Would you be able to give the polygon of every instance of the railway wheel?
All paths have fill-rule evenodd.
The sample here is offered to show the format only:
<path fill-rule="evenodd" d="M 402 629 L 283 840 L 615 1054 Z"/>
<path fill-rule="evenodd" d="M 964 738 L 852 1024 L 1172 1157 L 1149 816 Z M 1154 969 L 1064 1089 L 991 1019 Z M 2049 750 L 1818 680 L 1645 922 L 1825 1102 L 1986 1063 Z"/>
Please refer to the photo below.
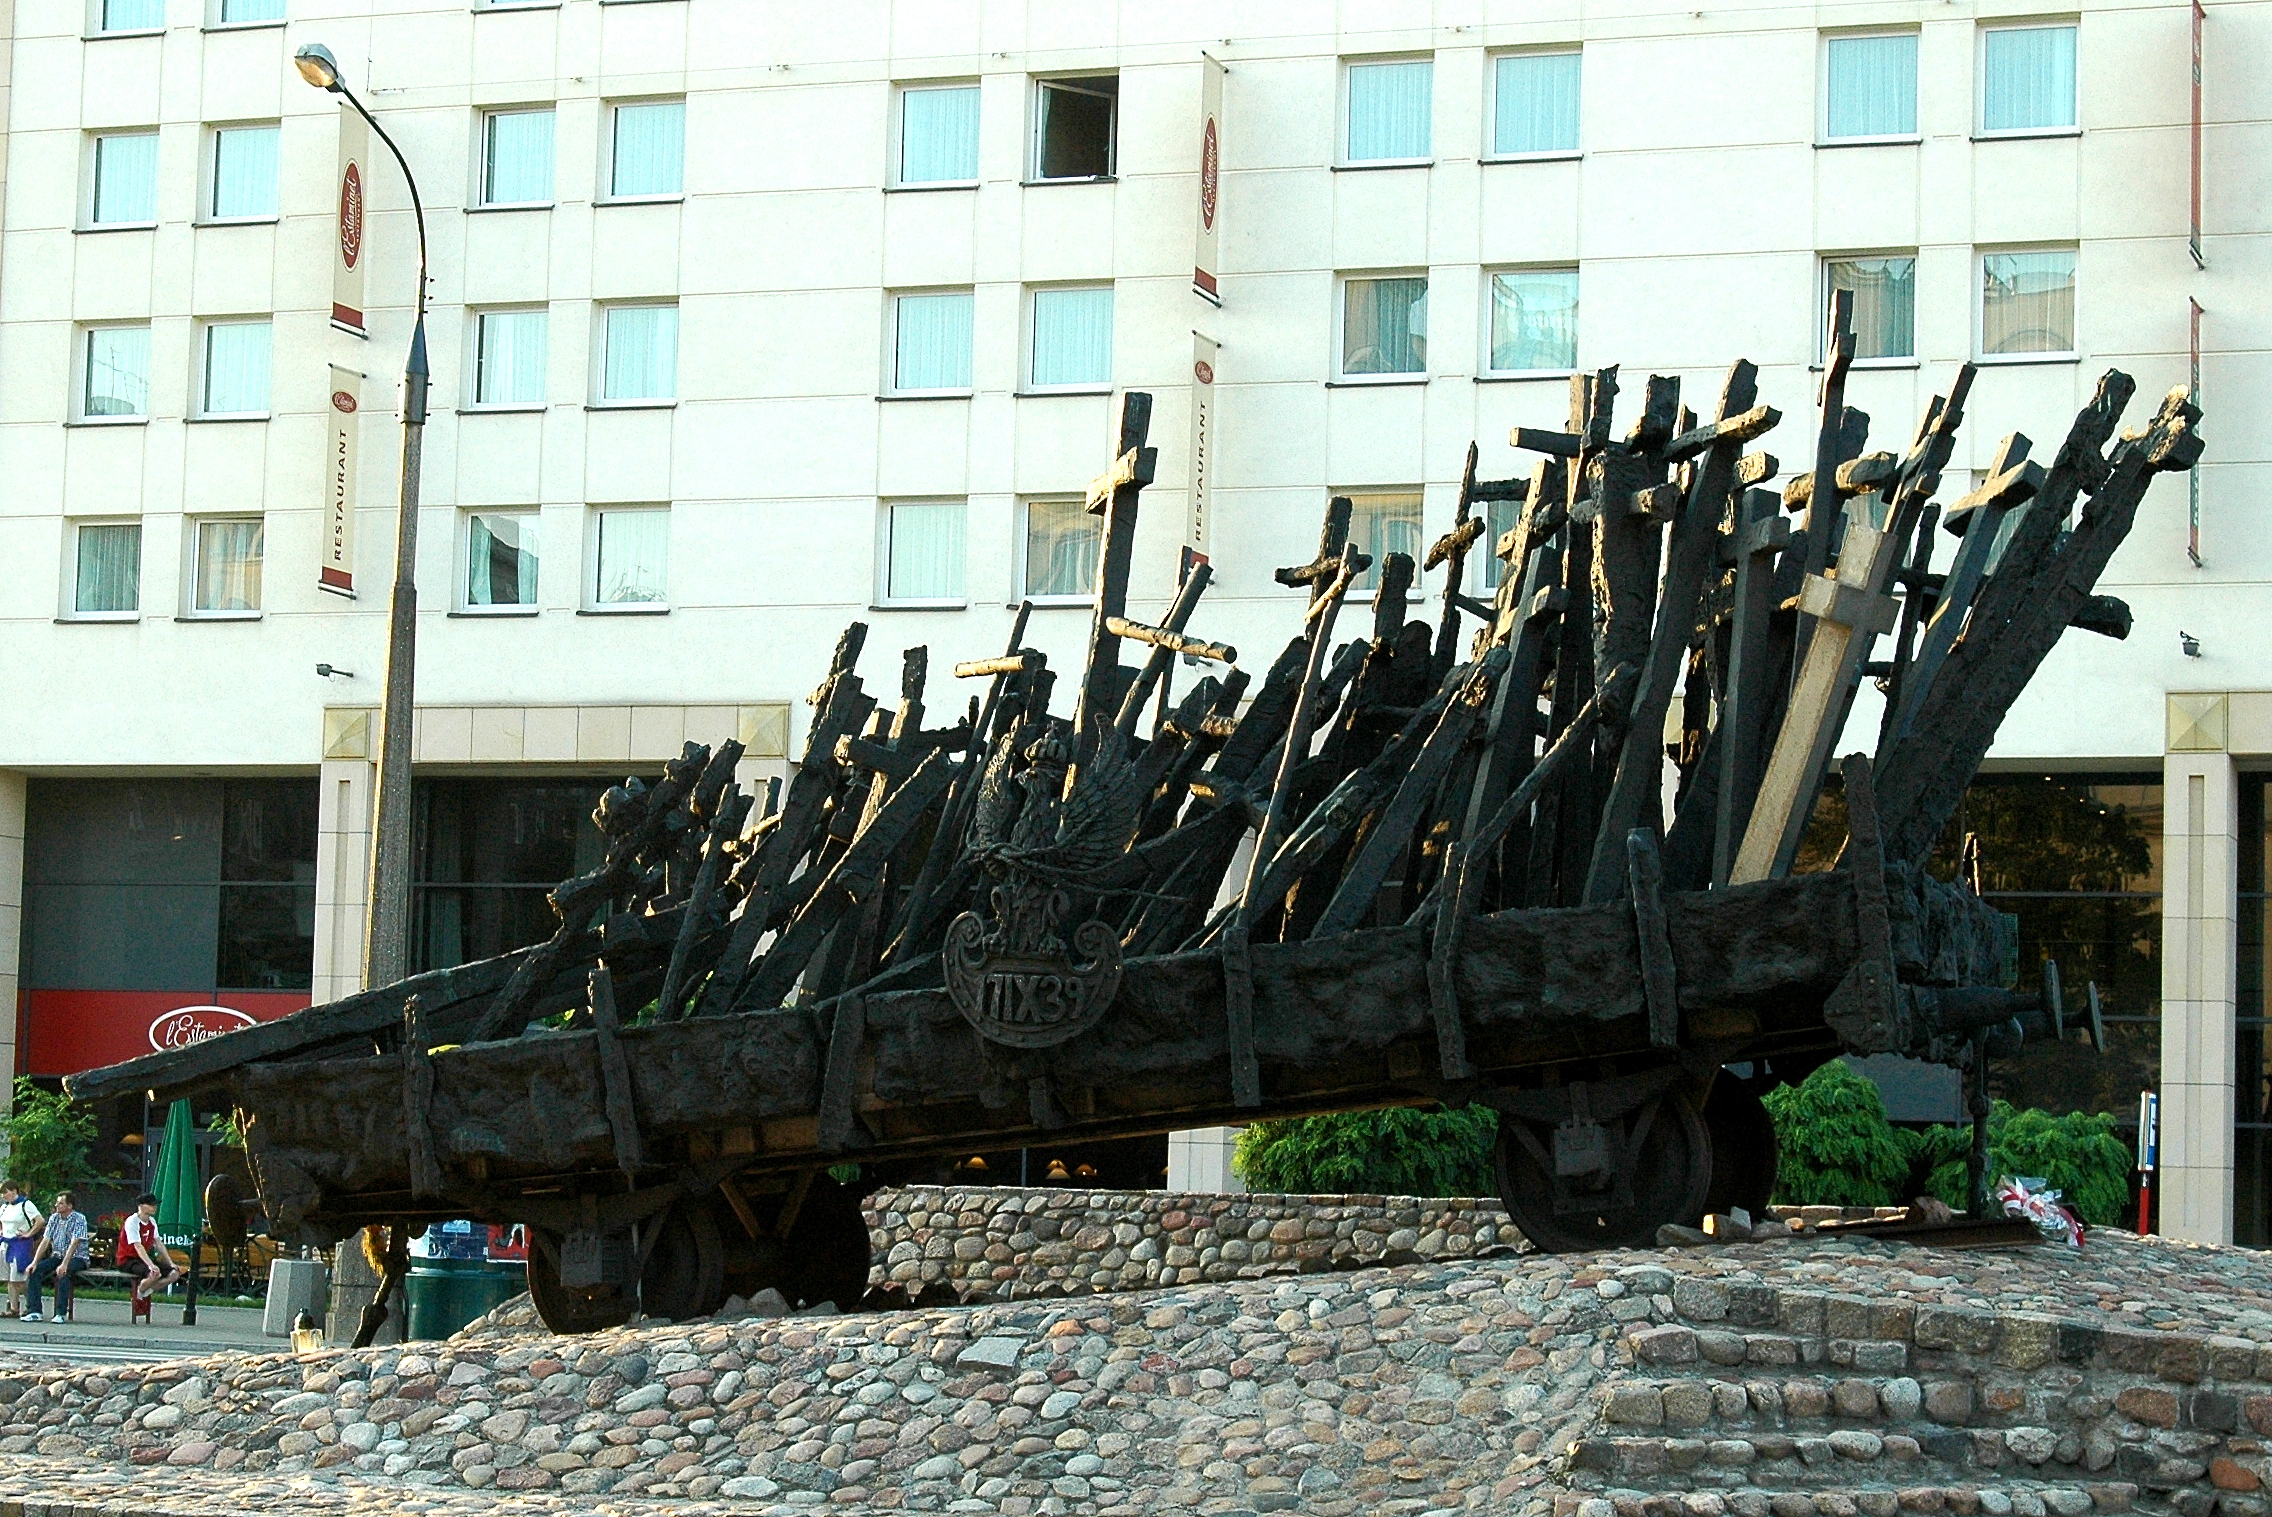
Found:
<path fill-rule="evenodd" d="M 717 1219 L 707 1205 L 682 1203 L 672 1206 L 659 1223 L 661 1230 L 650 1252 L 640 1282 L 640 1309 L 649 1316 L 678 1320 L 709 1315 L 725 1300 L 725 1257 Z"/>
<path fill-rule="evenodd" d="M 1705 1212 L 1722 1213 L 1733 1207 L 1743 1208 L 1756 1220 L 1764 1220 L 1779 1169 L 1779 1147 L 1773 1124 L 1758 1094 L 1749 1085 L 1723 1070 L 1715 1080 L 1701 1115 L 1710 1138 L 1712 1153 L 1712 1177 Z"/>
<path fill-rule="evenodd" d="M 1702 1215 L 1714 1168 L 1711 1138 L 1695 1106 L 1679 1090 L 1670 1090 L 1602 1123 L 1610 1140 L 1611 1171 L 1623 1168 L 1619 1161 L 1637 1144 L 1624 1185 L 1611 1173 L 1567 1177 L 1559 1195 L 1554 1172 L 1555 1127 L 1502 1112 L 1496 1148 L 1496 1169 L 1501 1200 L 1520 1232 L 1542 1251 L 1560 1253 L 1615 1247 L 1653 1247 L 1658 1226 L 1676 1222 L 1692 1225 Z"/>
<path fill-rule="evenodd" d="M 610 1286 L 587 1292 L 569 1290 L 560 1283 L 558 1260 L 561 1237 L 556 1233 L 532 1227 L 525 1269 L 529 1291 L 538 1317 L 550 1332 L 561 1335 L 583 1334 L 619 1326 L 628 1320 L 637 1304 L 630 1297 Z"/>

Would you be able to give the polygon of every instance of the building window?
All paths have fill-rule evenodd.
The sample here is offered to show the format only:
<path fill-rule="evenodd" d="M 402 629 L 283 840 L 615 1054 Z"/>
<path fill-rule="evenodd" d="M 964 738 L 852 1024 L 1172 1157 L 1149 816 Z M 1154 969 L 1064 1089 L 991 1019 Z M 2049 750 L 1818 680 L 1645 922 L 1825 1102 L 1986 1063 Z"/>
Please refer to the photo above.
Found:
<path fill-rule="evenodd" d="M 1416 574 L 1425 548 L 1422 538 L 1422 495 L 1416 490 L 1404 491 L 1347 491 L 1353 510 L 1348 539 L 1372 560 L 1370 566 L 1352 582 L 1351 595 L 1369 595 L 1377 588 L 1386 554 L 1402 552 L 1413 559 Z"/>
<path fill-rule="evenodd" d="M 1852 330 L 1855 336 L 1855 360 L 1905 359 L 1914 357 L 1915 259 L 1913 255 L 1827 259 L 1824 265 L 1829 292 L 1844 290 L 1853 292 Z"/>
<path fill-rule="evenodd" d="M 1022 594 L 1034 600 L 1086 599 L 1092 596 L 1103 527 L 1102 518 L 1088 513 L 1082 500 L 1028 501 L 1025 512 Z"/>
<path fill-rule="evenodd" d="M 978 176 L 980 88 L 976 85 L 904 87 L 900 94 L 897 184 L 976 183 Z"/>
<path fill-rule="evenodd" d="M 150 367 L 150 331 L 147 325 L 90 328 L 85 335 L 80 415 L 87 419 L 112 418 L 142 418 L 148 415 Z"/>
<path fill-rule="evenodd" d="M 2072 355 L 2076 350 L 2075 308 L 2076 254 L 2072 249 L 1984 254 L 1981 261 L 1980 353 L 1984 356 L 2029 355 Z"/>
<path fill-rule="evenodd" d="M 1476 546 L 1481 555 L 1481 583 L 1486 590 L 1496 590 L 1505 576 L 1507 566 L 1498 556 L 1498 543 L 1516 524 L 1522 503 L 1514 500 L 1497 499 L 1486 503 L 1486 534 Z"/>
<path fill-rule="evenodd" d="M 101 226 L 154 224 L 156 217 L 157 162 L 159 139 L 155 131 L 97 136 L 94 141 L 92 188 L 89 211 L 89 225 Z"/>
<path fill-rule="evenodd" d="M 1506 54 L 1493 60 L 1492 155 L 1500 157 L 1575 153 L 1579 148 L 1581 53 L 1575 50 Z"/>
<path fill-rule="evenodd" d="M 1033 169 L 1035 180 L 1108 178 L 1116 172 L 1116 117 L 1119 79 L 1114 75 L 1036 81 Z"/>
<path fill-rule="evenodd" d="M 1428 281 L 1425 275 L 1349 277 L 1344 282 L 1341 373 L 1346 376 L 1421 374 L 1426 370 Z"/>
<path fill-rule="evenodd" d="M 2272 870 L 2267 867 L 2272 845 L 2272 809 L 2267 803 L 2272 778 L 2259 773 L 2235 776 L 2240 828 L 2237 917 L 2234 1120 L 2235 1144 L 2233 1243 L 2252 1248 L 2272 1247 L 2272 994 Z M 2145 1073 L 2148 1088 L 2157 1083 L 2151 1065 Z"/>
<path fill-rule="evenodd" d="M 969 290 L 897 295 L 893 301 L 893 334 L 892 389 L 898 393 L 967 393 L 972 385 L 973 295 Z"/>
<path fill-rule="evenodd" d="M 553 198 L 554 138 L 554 110 L 548 108 L 488 112 L 483 119 L 482 205 L 548 205 Z"/>
<path fill-rule="evenodd" d="M 228 780 L 222 786 L 218 951 L 215 972 L 217 987 L 227 990 L 304 990 L 310 987 L 313 955 L 319 787 L 306 780 Z"/>
<path fill-rule="evenodd" d="M 545 897 L 561 880 L 591 872 L 604 862 L 607 841 L 591 818 L 593 792 L 610 781 L 596 776 L 578 779 L 419 777 L 413 788 L 412 968 L 416 971 L 439 969 L 505 953 L 550 937 L 558 923 Z"/>
<path fill-rule="evenodd" d="M 467 514 L 465 606 L 469 609 L 534 607 L 537 603 L 539 519 L 534 512 L 482 512 Z"/>
<path fill-rule="evenodd" d="M 595 608 L 660 608 L 667 603 L 669 512 L 665 507 L 603 509 L 596 513 L 592 602 Z"/>
<path fill-rule="evenodd" d="M 1499 272 L 1491 275 L 1488 369 L 1494 373 L 1546 372 L 1563 374 L 1575 368 L 1578 312 L 1578 270 L 1573 267 Z"/>
<path fill-rule="evenodd" d="M 1824 39 L 1824 140 L 1848 140 L 1915 136 L 1916 132 L 1918 34 L 1911 32 L 1872 35 L 1834 35 Z"/>
<path fill-rule="evenodd" d="M 165 25 L 165 0 L 96 0 L 98 34 L 162 30 Z"/>
<path fill-rule="evenodd" d="M 129 615 L 138 612 L 141 535 L 140 523 L 83 523 L 75 529 L 74 615 L 86 617 Z"/>
<path fill-rule="evenodd" d="M 1034 389 L 1107 387 L 1111 382 L 1113 290 L 1110 286 L 1086 288 L 1041 288 L 1032 292 L 1029 382 Z"/>
<path fill-rule="evenodd" d="M 1343 161 L 1350 163 L 1427 160 L 1431 152 L 1432 61 L 1424 59 L 1350 63 L 1346 69 L 1346 127 Z"/>
<path fill-rule="evenodd" d="M 265 416 L 270 409 L 271 323 L 265 321 L 217 322 L 205 326 L 200 414 L 209 417 L 240 416 Z"/>
<path fill-rule="evenodd" d="M 882 511 L 885 540 L 880 600 L 885 604 L 959 606 L 964 603 L 964 582 L 966 503 L 960 500 L 892 502 Z"/>
<path fill-rule="evenodd" d="M 474 371 L 473 404 L 477 406 L 534 406 L 544 402 L 547 352 L 547 311 L 541 310 L 484 311 L 476 315 L 476 359 Z"/>
<path fill-rule="evenodd" d="M 614 199 L 678 196 L 684 191 L 684 135 L 685 105 L 682 100 L 620 104 L 613 108 L 609 194 Z"/>
<path fill-rule="evenodd" d="M 2066 24 L 1987 28 L 1982 32 L 1981 61 L 1980 129 L 1984 134 L 2064 130 L 2076 127 L 2076 25 Z"/>
<path fill-rule="evenodd" d="M 604 359 L 600 400 L 607 402 L 648 402 L 673 400 L 676 396 L 678 313 L 676 305 L 610 306 L 604 316 Z"/>
<path fill-rule="evenodd" d="M 278 214 L 278 169 L 279 127 L 269 125 L 218 129 L 214 132 L 210 198 L 206 212 L 213 220 L 272 219 Z"/>
<path fill-rule="evenodd" d="M 216 15 L 216 25 L 234 25 L 285 21 L 285 0 L 220 0 Z"/>
<path fill-rule="evenodd" d="M 253 518 L 206 519 L 195 522 L 191 609 L 193 613 L 222 615 L 254 613 L 260 611 L 263 556 L 263 519 Z"/>

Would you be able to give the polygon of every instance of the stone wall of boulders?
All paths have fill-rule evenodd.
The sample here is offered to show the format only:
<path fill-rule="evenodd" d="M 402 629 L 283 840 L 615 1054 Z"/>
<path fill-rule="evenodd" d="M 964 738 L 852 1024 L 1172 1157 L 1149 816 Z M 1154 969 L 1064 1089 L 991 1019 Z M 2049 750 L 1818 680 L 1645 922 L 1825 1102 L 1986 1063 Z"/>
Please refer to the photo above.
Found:
<path fill-rule="evenodd" d="M 908 1293 L 951 1291 L 966 1299 L 1062 1295 L 1464 1257 L 1515 1247 L 1520 1238 L 1495 1199 L 1223 1194 L 920 1186 L 875 1192 L 865 1203 L 874 1254 L 871 1284 Z"/>

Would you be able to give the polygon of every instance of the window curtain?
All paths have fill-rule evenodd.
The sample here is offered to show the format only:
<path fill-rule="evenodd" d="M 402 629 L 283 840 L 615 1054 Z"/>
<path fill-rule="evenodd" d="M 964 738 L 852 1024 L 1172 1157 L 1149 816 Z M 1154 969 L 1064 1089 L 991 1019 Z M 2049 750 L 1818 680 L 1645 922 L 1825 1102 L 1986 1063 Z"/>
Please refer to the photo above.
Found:
<path fill-rule="evenodd" d="M 1575 366 L 1578 307 L 1578 273 L 1575 269 L 1502 273 L 1491 276 L 1491 369 L 1495 371 L 1568 370 Z"/>
<path fill-rule="evenodd" d="M 279 131 L 275 126 L 221 130 L 215 136 L 212 216 L 219 219 L 275 216 L 278 210 L 278 153 Z"/>
<path fill-rule="evenodd" d="M 2049 252 L 1992 254 L 1983 256 L 1983 293 L 1980 346 L 1985 355 L 2074 352 L 2075 254 L 2066 250 Z"/>
<path fill-rule="evenodd" d="M 1343 373 L 1348 374 L 1424 373 L 1426 366 L 1426 321 L 1428 284 L 1425 277 L 1347 280 L 1345 297 Z"/>
<path fill-rule="evenodd" d="M 602 511 L 599 520 L 595 598 L 597 604 L 638 604 L 661 603 L 666 599 L 669 512 L 662 510 Z"/>
<path fill-rule="evenodd" d="M 530 404 L 543 402 L 547 353 L 547 313 L 542 311 L 487 312 L 481 315 L 475 401 L 481 404 Z"/>
<path fill-rule="evenodd" d="M 1831 289 L 1854 292 L 1853 321 L 1856 359 L 1914 357 L 1915 259 L 1904 257 L 1834 261 L 1830 266 Z"/>
<path fill-rule="evenodd" d="M 1348 118 L 1346 160 L 1352 162 L 1427 158 L 1431 153 L 1432 63 L 1425 60 L 1354 64 L 1348 68 Z"/>
<path fill-rule="evenodd" d="M 92 221 L 96 224 L 138 223 L 155 221 L 158 139 L 155 132 L 97 138 Z"/>
<path fill-rule="evenodd" d="M 898 503 L 890 507 L 887 597 L 893 600 L 957 600 L 962 599 L 966 505 L 960 501 Z"/>
<path fill-rule="evenodd" d="M 975 85 L 946 88 L 908 89 L 902 93 L 900 182 L 908 184 L 975 180 L 978 176 L 978 138 L 980 91 Z"/>
<path fill-rule="evenodd" d="M 484 202 L 491 204 L 545 203 L 553 198 L 554 113 L 550 110 L 493 113 L 486 118 L 487 133 Z"/>
<path fill-rule="evenodd" d="M 1493 151 L 1500 155 L 1576 151 L 1579 147 L 1581 56 L 1578 52 L 1514 54 L 1500 57 L 1495 64 Z"/>
<path fill-rule="evenodd" d="M 150 355 L 148 327 L 95 328 L 88 333 L 84 413 L 88 417 L 147 415 Z"/>
<path fill-rule="evenodd" d="M 1111 372 L 1113 291 L 1109 288 L 1093 289 L 1041 289 L 1034 292 L 1031 383 L 1038 387 L 1109 383 Z"/>
<path fill-rule="evenodd" d="M 138 609 L 141 525 L 137 524 L 91 524 L 78 527 L 74 610 L 84 614 L 131 612 Z"/>
<path fill-rule="evenodd" d="M 971 384 L 973 296 L 968 292 L 900 296 L 895 300 L 896 322 L 894 388 L 903 391 L 967 389 Z"/>
<path fill-rule="evenodd" d="M 1498 543 L 1514 526 L 1519 514 L 1519 503 L 1511 500 L 1494 500 L 1488 503 L 1486 534 L 1473 551 L 1480 551 L 1481 582 L 1486 589 L 1496 590 L 1504 576 L 1505 564 L 1498 556 Z"/>
<path fill-rule="evenodd" d="M 210 415 L 259 414 L 269 411 L 271 356 L 271 324 L 261 322 L 217 324 L 206 328 L 206 356 L 203 412 Z"/>
<path fill-rule="evenodd" d="M 1350 534 L 1362 552 L 1370 555 L 1373 564 L 1351 584 L 1353 593 L 1369 593 L 1378 587 L 1381 568 L 1387 553 L 1403 553 L 1413 558 L 1416 571 L 1425 550 L 1421 540 L 1421 498 L 1416 494 L 1351 495 L 1353 509 Z"/>
<path fill-rule="evenodd" d="M 1025 595 L 1032 596 L 1078 596 L 1091 594 L 1102 535 L 1102 519 L 1089 514 L 1081 501 L 1029 502 L 1026 520 Z"/>
<path fill-rule="evenodd" d="M 263 550 L 263 523 L 260 519 L 207 521 L 198 523 L 194 608 L 199 611 L 247 611 L 260 609 Z"/>
<path fill-rule="evenodd" d="M 620 197 L 680 194 L 683 190 L 684 138 L 684 102 L 673 101 L 618 106 L 615 110 L 611 194 Z"/>
<path fill-rule="evenodd" d="M 2076 29 L 2072 26 L 1997 28 L 1984 33 L 1983 129 L 1993 131 L 2065 128 L 2076 124 Z"/>
<path fill-rule="evenodd" d="M 675 396 L 677 357 L 678 310 L 674 305 L 610 308 L 606 320 L 606 346 L 603 397 L 609 400 L 669 399 Z"/>
<path fill-rule="evenodd" d="M 223 0 L 220 18 L 223 24 L 286 20 L 285 0 Z"/>
<path fill-rule="evenodd" d="M 1827 44 L 1827 97 L 1826 134 L 1830 139 L 1906 135 L 1916 132 L 1917 56 L 1918 37 L 1913 33 L 1881 36 L 1830 38 Z"/>
<path fill-rule="evenodd" d="M 102 0 L 102 30 L 107 31 L 125 31 L 163 28 L 165 22 L 165 0 Z"/>
<path fill-rule="evenodd" d="M 537 520 L 532 515 L 475 513 L 469 520 L 467 604 L 478 606 L 535 605 L 538 573 Z"/>

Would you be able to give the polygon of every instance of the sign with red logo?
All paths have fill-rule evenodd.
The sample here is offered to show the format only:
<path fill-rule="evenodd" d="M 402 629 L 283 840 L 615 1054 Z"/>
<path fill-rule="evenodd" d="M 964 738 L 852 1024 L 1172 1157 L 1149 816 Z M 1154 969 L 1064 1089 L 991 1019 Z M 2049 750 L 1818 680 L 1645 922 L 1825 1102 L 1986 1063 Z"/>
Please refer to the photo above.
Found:
<path fill-rule="evenodd" d="M 354 414 L 359 408 L 359 403 L 353 394 L 345 390 L 335 390 L 331 397 L 331 403 L 334 409 L 344 414 Z"/>
<path fill-rule="evenodd" d="M 360 373 L 334 365 L 330 371 L 332 390 L 328 420 L 324 501 L 324 527 L 319 560 L 319 589 L 354 598 L 355 530 L 358 502 L 359 387 L 363 377 Z"/>
<path fill-rule="evenodd" d="M 162 1013 L 151 1021 L 147 1032 L 151 1050 L 161 1052 L 172 1051 L 244 1027 L 257 1025 L 257 1019 L 249 1013 L 221 1006 L 201 1005 L 180 1007 Z"/>
<path fill-rule="evenodd" d="M 366 336 L 364 312 L 364 274 L 361 258 L 367 227 L 366 181 L 362 165 L 367 160 L 369 133 L 363 118 L 343 102 L 339 119 L 336 234 L 334 241 L 334 287 L 332 323 L 355 336 Z"/>
<path fill-rule="evenodd" d="M 307 992 L 217 992 L 210 990 L 32 990 L 20 992 L 21 1042 L 17 1073 L 57 1077 L 181 1048 L 302 1010 L 311 1002 Z"/>
<path fill-rule="evenodd" d="M 1203 557 L 1208 550 L 1210 532 L 1212 457 L 1214 442 L 1212 394 L 1219 348 L 1214 340 L 1194 330 L 1189 447 L 1186 549 Z"/>
<path fill-rule="evenodd" d="M 1219 206 L 1221 161 L 1220 119 L 1222 110 L 1224 65 L 1202 54 L 1201 130 L 1199 140 L 1198 191 L 1194 291 L 1217 306 L 1221 302 L 1215 272 L 1217 256 L 1217 217 Z"/>

